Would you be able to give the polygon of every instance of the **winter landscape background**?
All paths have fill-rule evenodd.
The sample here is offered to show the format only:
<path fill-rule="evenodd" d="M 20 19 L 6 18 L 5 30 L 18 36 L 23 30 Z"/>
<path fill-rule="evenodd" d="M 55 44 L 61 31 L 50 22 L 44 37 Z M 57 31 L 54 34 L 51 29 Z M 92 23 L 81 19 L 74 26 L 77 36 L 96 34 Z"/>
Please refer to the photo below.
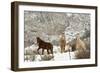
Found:
<path fill-rule="evenodd" d="M 59 12 L 47 12 L 31 11 L 24 11 L 24 45 L 25 49 L 24 58 L 25 61 L 43 61 L 52 60 L 57 61 L 55 60 L 60 61 L 58 60 L 63 61 L 74 59 L 76 59 L 80 58 L 78 59 L 84 58 L 82 59 L 89 58 L 90 58 L 90 14 L 86 13 L 75 13 Z M 60 53 L 59 41 L 59 37 L 61 33 L 63 33 L 64 32 L 66 37 L 67 43 L 68 41 L 71 45 L 72 47 L 75 43 L 76 35 L 78 33 L 80 34 L 80 38 L 85 42 L 87 46 L 86 48 L 86 52 L 85 57 L 81 51 L 81 55 L 79 52 L 76 56 L 77 51 L 72 48 L 71 46 L 70 51 L 71 52 L 67 51 L 64 53 Z M 37 52 L 37 48 L 38 48 L 37 44 L 36 37 L 40 37 L 43 40 L 47 42 L 49 42 L 53 44 L 53 47 L 54 57 L 55 58 L 51 59 L 51 56 L 45 55 L 47 54 L 43 55 L 39 55 Z M 40 52 L 41 54 L 41 49 Z M 46 51 L 45 52 L 46 54 Z M 82 57 L 79 57 L 80 56 Z"/>

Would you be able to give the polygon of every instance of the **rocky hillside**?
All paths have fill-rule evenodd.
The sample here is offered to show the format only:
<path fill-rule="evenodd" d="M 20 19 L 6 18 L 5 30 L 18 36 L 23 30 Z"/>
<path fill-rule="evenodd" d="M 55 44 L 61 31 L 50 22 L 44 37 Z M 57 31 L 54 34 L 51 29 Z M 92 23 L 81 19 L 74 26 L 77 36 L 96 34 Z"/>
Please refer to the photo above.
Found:
<path fill-rule="evenodd" d="M 71 41 L 75 39 L 76 38 L 76 34 L 79 33 L 82 39 L 83 39 L 87 42 L 90 37 L 90 14 L 78 13 L 68 13 L 62 12 L 64 13 L 58 12 L 39 12 L 29 11 L 25 11 L 24 14 L 24 24 L 25 22 L 24 31 L 24 42 L 25 47 L 27 47 L 35 43 L 36 43 L 36 38 L 37 36 L 44 40 L 44 41 L 48 41 L 55 45 L 59 45 L 58 40 L 59 42 L 59 35 L 63 32 L 64 32 L 69 42 L 70 41 Z M 89 45 L 89 42 L 88 43 Z"/>

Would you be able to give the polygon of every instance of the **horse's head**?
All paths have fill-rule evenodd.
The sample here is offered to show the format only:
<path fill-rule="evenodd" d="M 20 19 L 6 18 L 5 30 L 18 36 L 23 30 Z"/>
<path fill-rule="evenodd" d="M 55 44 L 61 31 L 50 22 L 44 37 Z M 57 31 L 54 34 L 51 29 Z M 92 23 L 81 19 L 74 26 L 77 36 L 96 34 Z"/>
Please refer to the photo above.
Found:
<path fill-rule="evenodd" d="M 37 41 L 37 43 L 38 45 L 41 41 L 42 40 L 38 37 L 36 37 Z"/>
<path fill-rule="evenodd" d="M 36 36 L 37 43 L 39 43 L 39 39 L 41 38 L 37 37 Z"/>
<path fill-rule="evenodd" d="M 77 40 L 80 39 L 80 34 L 78 33 L 77 32 L 76 37 Z"/>

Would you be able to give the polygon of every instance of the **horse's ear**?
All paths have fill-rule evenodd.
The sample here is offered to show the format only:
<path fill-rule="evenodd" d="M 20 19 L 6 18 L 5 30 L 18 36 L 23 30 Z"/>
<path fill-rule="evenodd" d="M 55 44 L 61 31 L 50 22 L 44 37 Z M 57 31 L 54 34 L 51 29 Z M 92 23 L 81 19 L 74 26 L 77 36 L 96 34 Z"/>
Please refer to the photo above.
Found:
<path fill-rule="evenodd" d="M 41 38 L 37 37 L 36 37 L 37 40 Z"/>
<path fill-rule="evenodd" d="M 35 38 L 38 39 L 38 37 Z"/>

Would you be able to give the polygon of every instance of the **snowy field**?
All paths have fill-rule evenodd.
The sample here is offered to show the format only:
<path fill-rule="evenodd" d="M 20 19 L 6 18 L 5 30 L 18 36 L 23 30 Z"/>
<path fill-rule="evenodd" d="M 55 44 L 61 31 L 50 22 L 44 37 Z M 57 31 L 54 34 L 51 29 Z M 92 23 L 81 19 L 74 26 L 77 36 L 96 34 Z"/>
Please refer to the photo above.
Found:
<path fill-rule="evenodd" d="M 65 61 L 75 59 L 75 55 L 73 51 L 72 53 L 71 49 L 69 53 L 69 51 L 62 53 L 61 54 L 60 50 L 59 46 L 54 46 L 53 49 L 53 53 L 55 54 L 51 55 L 53 54 L 48 55 L 46 50 L 44 51 L 44 55 L 41 54 L 41 48 L 39 52 L 40 54 L 37 53 L 37 49 L 38 47 L 34 45 L 31 46 L 26 48 L 25 49 L 25 54 L 24 58 L 25 56 L 24 61 L 26 62 L 30 62 L 34 61 L 32 62 L 37 61 Z M 67 50 L 66 48 L 65 50 Z"/>

